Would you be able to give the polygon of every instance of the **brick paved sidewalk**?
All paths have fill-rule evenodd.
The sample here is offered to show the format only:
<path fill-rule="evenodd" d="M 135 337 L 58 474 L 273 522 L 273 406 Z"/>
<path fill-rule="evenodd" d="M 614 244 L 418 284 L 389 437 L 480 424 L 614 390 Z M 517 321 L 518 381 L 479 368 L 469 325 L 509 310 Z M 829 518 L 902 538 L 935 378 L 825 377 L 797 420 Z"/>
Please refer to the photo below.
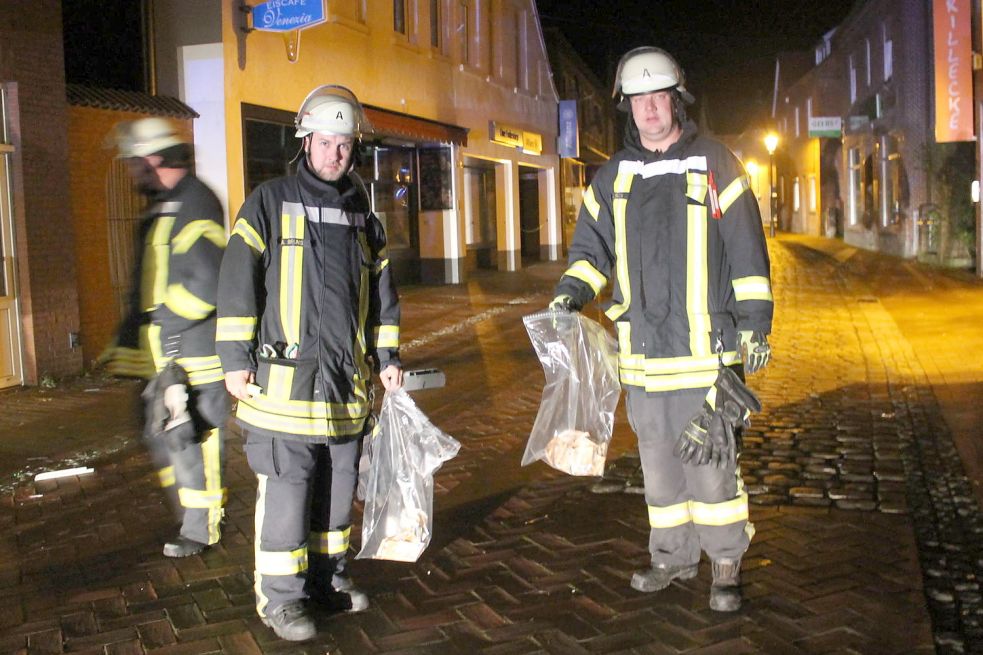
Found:
<path fill-rule="evenodd" d="M 539 367 L 515 322 L 545 305 L 554 269 L 532 270 L 507 282 L 441 290 L 468 302 L 478 319 L 435 343 L 407 332 L 421 359 L 452 367 L 456 356 L 478 371 L 486 385 L 425 392 L 418 400 L 436 424 L 463 442 L 462 452 L 438 473 L 434 543 L 416 565 L 357 560 L 353 570 L 374 599 L 371 610 L 357 615 L 318 615 L 319 640 L 299 645 L 278 641 L 255 617 L 251 585 L 254 483 L 236 438 L 229 441 L 227 478 L 230 493 L 223 542 L 199 556 L 176 561 L 160 556 L 160 545 L 174 527 L 143 453 L 130 449 L 96 464 L 98 474 L 46 483 L 23 483 L 0 499 L 0 653 L 256 653 L 907 653 L 980 652 L 976 550 L 978 506 L 964 501 L 966 482 L 930 385 L 898 328 L 861 282 L 805 242 L 771 241 L 778 308 L 772 366 L 750 380 L 766 405 L 747 438 L 742 466 L 752 499 L 757 534 L 745 559 L 746 606 L 738 614 L 722 615 L 706 609 L 709 580 L 706 562 L 697 578 L 652 596 L 636 593 L 626 585 L 632 571 L 646 563 L 646 516 L 630 437 L 622 416 L 604 483 L 558 475 L 539 463 L 519 471 L 518 460 L 539 401 Z M 407 313 L 427 325 L 447 312 L 444 304 L 429 305 L 424 291 L 406 291 Z"/>

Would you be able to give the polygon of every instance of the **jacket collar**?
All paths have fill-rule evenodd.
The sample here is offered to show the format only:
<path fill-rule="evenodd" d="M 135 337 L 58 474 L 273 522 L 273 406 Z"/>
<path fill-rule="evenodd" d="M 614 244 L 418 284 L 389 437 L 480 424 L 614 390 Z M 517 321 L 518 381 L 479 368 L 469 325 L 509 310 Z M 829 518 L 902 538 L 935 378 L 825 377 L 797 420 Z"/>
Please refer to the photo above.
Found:
<path fill-rule="evenodd" d="M 356 194 L 356 188 L 347 174 L 336 182 L 325 181 L 317 176 L 310 170 L 306 157 L 302 157 L 297 168 L 297 175 L 302 192 L 306 200 L 313 200 L 315 204 L 328 205 L 344 203 Z"/>
<path fill-rule="evenodd" d="M 682 126 L 682 132 L 679 139 L 663 152 L 657 153 L 647 149 L 642 145 L 639 132 L 633 118 L 629 115 L 625 125 L 624 146 L 632 158 L 636 158 L 646 162 L 667 159 L 678 158 L 680 153 L 686 149 L 698 137 L 698 130 L 696 124 L 689 120 L 685 121 Z"/>

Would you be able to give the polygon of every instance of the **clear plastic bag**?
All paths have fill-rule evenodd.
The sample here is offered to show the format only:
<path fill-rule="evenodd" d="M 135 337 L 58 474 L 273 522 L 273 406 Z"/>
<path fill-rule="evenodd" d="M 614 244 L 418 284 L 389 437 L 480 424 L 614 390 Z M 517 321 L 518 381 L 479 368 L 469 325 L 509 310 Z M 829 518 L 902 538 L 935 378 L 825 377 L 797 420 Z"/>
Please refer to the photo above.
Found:
<path fill-rule="evenodd" d="M 371 451 L 371 463 L 366 481 L 362 533 L 362 546 L 356 557 L 413 562 L 417 560 L 431 540 L 433 512 L 433 475 L 443 463 L 455 457 L 461 444 L 434 426 L 418 408 L 404 389 L 385 392 L 379 419 L 379 430 L 367 446 Z"/>
<path fill-rule="evenodd" d="M 618 374 L 617 345 L 612 336 L 598 323 L 578 313 L 550 311 L 524 316 L 524 324 L 546 375 L 546 381 L 539 410 L 521 462 L 523 466 L 540 459 L 558 470 L 574 475 L 602 476 L 608 445 L 612 437 L 614 416 L 621 390 Z"/>

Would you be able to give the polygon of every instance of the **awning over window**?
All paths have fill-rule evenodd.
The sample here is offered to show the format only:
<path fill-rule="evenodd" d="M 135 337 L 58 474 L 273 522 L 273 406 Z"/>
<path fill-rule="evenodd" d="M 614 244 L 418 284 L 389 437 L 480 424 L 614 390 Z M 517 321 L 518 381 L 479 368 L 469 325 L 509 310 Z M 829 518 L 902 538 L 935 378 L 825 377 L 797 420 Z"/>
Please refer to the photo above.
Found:
<path fill-rule="evenodd" d="M 377 134 L 406 138 L 421 142 L 437 142 L 467 146 L 468 129 L 457 126 L 412 116 L 370 106 L 364 104 L 363 109 L 368 120 Z"/>

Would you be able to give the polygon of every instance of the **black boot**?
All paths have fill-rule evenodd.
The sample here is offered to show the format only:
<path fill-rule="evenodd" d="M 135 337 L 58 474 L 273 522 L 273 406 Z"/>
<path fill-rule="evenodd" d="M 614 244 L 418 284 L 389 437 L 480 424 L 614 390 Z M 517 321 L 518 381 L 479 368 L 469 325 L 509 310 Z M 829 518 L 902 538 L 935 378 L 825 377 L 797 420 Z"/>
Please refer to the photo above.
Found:
<path fill-rule="evenodd" d="M 667 588 L 673 579 L 687 580 L 696 577 L 698 570 L 698 562 L 693 564 L 672 566 L 654 565 L 648 569 L 641 570 L 634 573 L 630 583 L 632 588 L 641 592 L 654 592 Z"/>
<path fill-rule="evenodd" d="M 740 610 L 742 599 L 740 585 L 740 571 L 741 559 L 721 559 L 712 561 L 712 571 L 713 579 L 710 593 L 709 606 L 713 611 L 730 612 Z"/>
<path fill-rule="evenodd" d="M 176 538 L 166 543 L 163 548 L 163 555 L 167 557 L 176 558 L 182 558 L 191 556 L 199 553 L 203 551 L 207 548 L 206 544 L 178 535 Z"/>
<path fill-rule="evenodd" d="M 311 600 L 332 610 L 351 612 L 360 612 L 369 608 L 369 598 L 365 593 L 356 587 L 350 577 L 336 575 L 332 577 L 331 584 L 323 586 L 314 585 L 310 592 Z"/>
<path fill-rule="evenodd" d="M 265 626 L 272 628 L 275 634 L 282 639 L 289 641 L 304 641 L 314 638 L 317 632 L 314 622 L 307 613 L 302 601 L 292 601 L 278 607 L 261 619 Z"/>

